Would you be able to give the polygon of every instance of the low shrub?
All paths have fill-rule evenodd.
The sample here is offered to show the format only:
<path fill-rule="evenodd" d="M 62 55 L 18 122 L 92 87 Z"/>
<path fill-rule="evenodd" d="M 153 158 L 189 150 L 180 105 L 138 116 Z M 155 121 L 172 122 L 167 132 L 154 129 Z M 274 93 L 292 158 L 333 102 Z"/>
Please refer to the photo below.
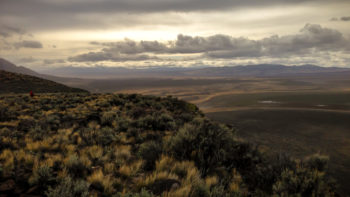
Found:
<path fill-rule="evenodd" d="M 46 188 L 50 185 L 54 183 L 55 179 L 55 178 L 53 175 L 52 169 L 48 166 L 47 165 L 43 165 L 34 169 L 33 172 L 32 176 L 30 177 L 28 181 L 30 185 L 36 185 L 40 187 L 41 188 Z"/>
<path fill-rule="evenodd" d="M 162 145 L 154 141 L 149 141 L 140 145 L 139 152 L 138 150 L 138 154 L 144 161 L 145 159 L 144 168 L 146 170 L 153 170 L 155 166 L 155 162 L 159 157 L 162 152 Z"/>
<path fill-rule="evenodd" d="M 55 187 L 53 188 L 49 187 L 49 189 L 44 193 L 49 197 L 88 197 L 89 195 L 89 183 L 83 180 L 78 180 L 74 181 L 71 177 L 68 176 L 61 180 L 59 184 Z"/>

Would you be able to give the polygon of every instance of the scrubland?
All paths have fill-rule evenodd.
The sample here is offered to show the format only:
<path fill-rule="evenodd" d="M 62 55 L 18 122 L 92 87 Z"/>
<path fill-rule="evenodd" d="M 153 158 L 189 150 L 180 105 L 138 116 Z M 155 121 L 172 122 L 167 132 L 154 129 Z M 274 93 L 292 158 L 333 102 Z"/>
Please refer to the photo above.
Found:
<path fill-rule="evenodd" d="M 25 95 L 0 95 L 0 192 L 5 196 L 12 196 L 22 194 L 37 196 L 171 196 L 276 196 L 336 196 L 336 182 L 329 176 L 327 156 L 317 154 L 308 156 L 303 159 L 294 159 L 284 154 L 276 154 L 261 149 L 239 138 L 234 127 L 218 123 L 209 119 L 193 104 L 170 97 L 143 96 L 136 94 L 106 94 L 69 93 L 65 94 L 40 94 L 32 98 Z"/>

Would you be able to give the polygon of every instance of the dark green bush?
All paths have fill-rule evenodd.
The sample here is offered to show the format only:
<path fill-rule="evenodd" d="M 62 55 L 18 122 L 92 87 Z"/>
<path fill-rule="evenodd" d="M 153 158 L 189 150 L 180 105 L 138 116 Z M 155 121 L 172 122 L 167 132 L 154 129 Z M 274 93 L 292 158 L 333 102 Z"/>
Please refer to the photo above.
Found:
<path fill-rule="evenodd" d="M 154 195 L 150 192 L 143 188 L 142 189 L 140 193 L 130 193 L 124 194 L 124 195 L 120 193 L 116 195 L 118 196 L 116 197 L 153 197 Z"/>
<path fill-rule="evenodd" d="M 284 170 L 280 176 L 277 181 L 273 186 L 273 191 L 275 195 L 282 196 L 292 195 L 297 196 L 334 196 L 334 189 L 325 176 L 325 174 L 315 169 L 304 168 L 299 166 L 295 171 L 287 169 Z"/>
<path fill-rule="evenodd" d="M 117 116 L 116 112 L 112 111 L 107 111 L 109 112 L 105 112 L 102 114 L 101 121 L 101 125 L 104 126 L 112 126 L 113 121 L 115 120 Z"/>
<path fill-rule="evenodd" d="M 183 160 L 194 160 L 197 166 L 201 169 L 204 174 L 206 174 L 210 171 L 214 170 L 216 167 L 220 166 L 227 160 L 234 149 L 236 142 L 234 138 L 233 131 L 222 125 L 215 123 L 210 122 L 209 120 L 203 119 L 196 119 L 196 120 L 182 128 L 178 132 L 175 136 L 170 139 L 168 145 L 170 153 L 177 158 Z"/>
<path fill-rule="evenodd" d="M 44 193 L 49 197 L 88 197 L 89 195 L 89 185 L 86 181 L 82 180 L 80 180 L 72 181 L 74 180 L 70 177 L 65 177 L 56 187 L 52 188 L 51 187 Z"/>
<path fill-rule="evenodd" d="M 169 114 L 163 113 L 159 116 L 157 116 L 158 118 L 157 117 L 157 122 L 156 126 L 155 126 L 157 130 L 161 130 L 162 131 L 166 130 L 170 130 L 174 129 L 176 125 L 175 126 L 175 122 L 174 120 Z"/>
<path fill-rule="evenodd" d="M 316 155 L 309 156 L 305 161 L 305 166 L 311 169 L 314 169 L 319 171 L 324 172 L 328 170 L 329 162 L 329 157 L 327 156 L 320 155 L 318 154 L 314 154 Z"/>
<path fill-rule="evenodd" d="M 88 169 L 85 168 L 85 166 L 80 160 L 78 156 L 74 154 L 74 155 L 69 156 L 68 161 L 66 163 L 66 168 L 67 168 L 69 173 L 74 177 L 82 177 L 84 176 L 84 172 Z"/>
<path fill-rule="evenodd" d="M 123 118 L 119 118 L 117 122 L 117 130 L 121 132 L 126 132 L 130 126 L 130 121 L 127 119 Z"/>
<path fill-rule="evenodd" d="M 109 127 L 103 127 L 103 128 L 99 130 L 96 140 L 99 145 L 107 146 L 114 142 L 116 139 L 116 131 L 113 129 Z"/>
<path fill-rule="evenodd" d="M 18 124 L 17 129 L 20 131 L 28 132 L 29 130 L 35 126 L 35 122 L 34 120 L 26 119 L 25 120 L 21 120 Z"/>
<path fill-rule="evenodd" d="M 196 183 L 198 184 L 194 184 L 191 189 L 189 196 L 192 197 L 210 197 L 210 192 L 208 187 L 204 184 Z"/>
<path fill-rule="evenodd" d="M 44 137 L 48 134 L 48 130 L 44 129 L 43 130 L 40 126 L 36 126 L 32 128 L 29 131 L 29 135 L 31 135 L 34 140 L 43 140 Z"/>
<path fill-rule="evenodd" d="M 147 170 L 153 170 L 155 166 L 155 162 L 159 157 L 162 152 L 162 145 L 154 141 L 149 141 L 142 144 L 141 144 L 139 149 L 138 154 L 141 158 L 145 160 L 144 169 Z"/>
<path fill-rule="evenodd" d="M 32 185 L 36 185 L 40 187 L 41 188 L 45 188 L 50 185 L 55 181 L 52 170 L 51 168 L 45 165 L 39 167 L 34 171 L 32 175 L 29 179 L 29 184 Z"/>

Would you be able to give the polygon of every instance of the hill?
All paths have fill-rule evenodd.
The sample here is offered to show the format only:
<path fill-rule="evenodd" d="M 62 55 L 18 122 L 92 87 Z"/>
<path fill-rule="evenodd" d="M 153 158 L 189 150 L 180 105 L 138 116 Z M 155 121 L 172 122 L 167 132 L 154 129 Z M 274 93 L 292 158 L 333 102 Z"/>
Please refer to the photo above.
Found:
<path fill-rule="evenodd" d="M 118 94 L 41 94 L 34 98 L 22 95 L 0 96 L 0 192 L 5 196 L 16 196 L 23 194 L 30 196 L 148 196 L 263 196 L 336 196 L 334 183 L 329 177 L 326 156 L 314 155 L 301 160 L 295 160 L 282 154 L 276 155 L 265 152 L 236 137 L 234 128 L 214 122 L 206 118 L 195 105 L 170 97 L 160 97 Z"/>
<path fill-rule="evenodd" d="M 0 70 L 6 71 L 9 72 L 22 74 L 34 76 L 40 76 L 40 74 L 32 70 L 21 66 L 17 66 L 14 64 L 2 58 L 0 58 Z"/>
<path fill-rule="evenodd" d="M 32 91 L 35 93 L 46 93 L 69 92 L 86 92 L 88 91 L 76 88 L 72 88 L 55 82 L 43 79 L 33 76 L 15 73 L 0 70 L 0 93 L 29 93 L 27 92 Z"/>

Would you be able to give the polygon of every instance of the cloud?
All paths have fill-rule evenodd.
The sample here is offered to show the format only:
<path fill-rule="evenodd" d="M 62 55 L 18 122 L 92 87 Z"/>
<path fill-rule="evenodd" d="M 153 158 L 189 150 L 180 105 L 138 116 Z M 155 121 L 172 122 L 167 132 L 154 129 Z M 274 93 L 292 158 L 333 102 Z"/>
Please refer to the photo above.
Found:
<path fill-rule="evenodd" d="M 255 57 L 283 57 L 302 56 L 320 53 L 321 52 L 343 52 L 350 51 L 350 41 L 343 36 L 343 34 L 336 30 L 323 27 L 317 24 L 307 24 L 301 29 L 299 34 L 280 36 L 276 35 L 258 40 L 254 40 L 242 37 L 234 37 L 220 34 L 206 37 L 178 35 L 176 40 L 170 41 L 164 43 L 156 41 L 135 41 L 128 39 L 122 41 L 101 43 L 99 42 L 92 42 L 89 44 L 104 46 L 99 52 L 91 52 L 72 57 L 68 60 L 73 61 L 90 61 L 94 62 L 101 61 L 142 61 L 156 58 L 148 55 L 151 54 L 157 55 L 161 54 L 170 56 L 179 54 L 182 55 L 201 54 L 201 57 L 216 59 L 229 59 Z"/>
<path fill-rule="evenodd" d="M 20 58 L 19 61 L 21 63 L 31 63 L 39 61 L 39 60 L 32 57 L 23 57 L 25 58 Z"/>
<path fill-rule="evenodd" d="M 44 59 L 43 62 L 45 64 L 53 64 L 60 63 L 64 63 L 67 62 L 63 59 Z"/>
<path fill-rule="evenodd" d="M 6 37 L 4 38 L 10 37 L 14 35 L 24 35 L 25 33 L 25 31 L 23 29 L 11 26 L 5 25 L 0 25 L 0 37 Z"/>
<path fill-rule="evenodd" d="M 343 21 L 350 21 L 350 16 L 343 16 L 345 17 L 341 17 L 340 20 Z"/>
<path fill-rule="evenodd" d="M 18 0 L 14 2 L 13 0 L 2 0 L 2 10 L 3 14 L 14 13 L 20 16 L 27 15 L 30 13 L 36 16 L 41 14 L 52 15 L 59 13 L 68 15 L 72 14 L 93 13 L 113 13 L 117 12 L 130 13 L 170 12 L 169 11 L 179 12 L 202 11 L 228 10 L 228 9 L 244 7 L 252 7 L 271 6 L 291 4 L 298 4 L 311 1 L 320 1 L 318 0 L 286 0 L 282 1 L 278 0 L 262 0 L 258 1 L 252 0 L 247 0 L 243 1 L 237 0 L 180 0 L 176 1 L 170 0 L 145 0 L 141 1 L 137 0 L 103 0 L 95 1 L 91 0 L 81 1 L 39 0 Z M 335 0 L 333 1 L 341 2 L 345 0 Z"/>
<path fill-rule="evenodd" d="M 330 21 L 346 21 L 344 22 L 350 21 L 350 16 L 344 16 L 339 18 L 335 17 L 331 18 Z"/>
<path fill-rule="evenodd" d="M 281 6 L 283 10 L 287 6 L 297 6 L 304 5 L 308 6 L 313 3 L 319 5 L 347 4 L 347 0 L 332 0 L 332 2 L 325 0 L 244 0 L 148 0 L 84 0 L 74 0 L 70 1 L 64 0 L 1 0 L 0 13 L 0 22 L 7 23 L 9 22 L 19 24 L 27 29 L 36 31 L 44 29 L 80 29 L 84 28 L 86 29 L 119 27 L 119 28 L 150 25 L 158 24 L 172 26 L 176 24 L 169 24 L 179 22 L 183 25 L 182 16 L 178 13 L 197 13 L 230 12 L 238 10 L 247 9 L 273 8 Z M 173 14 L 178 15 L 169 21 L 169 15 Z M 188 21 L 192 22 L 192 16 L 188 17 L 184 16 Z M 166 13 L 167 17 L 162 17 Z M 151 15 L 156 13 L 157 16 Z"/>
<path fill-rule="evenodd" d="M 117 53 L 112 53 L 101 51 L 103 52 L 90 52 L 85 54 L 81 54 L 76 56 L 70 57 L 69 56 L 68 61 L 75 62 L 89 62 L 108 61 L 116 62 L 133 61 L 142 61 L 146 60 L 157 59 L 158 58 L 154 56 L 144 55 L 133 55 L 135 54 L 128 55 Z"/>
<path fill-rule="evenodd" d="M 32 40 L 25 40 L 23 41 L 17 42 L 13 44 L 16 49 L 23 48 L 34 48 L 36 49 L 43 48 L 43 46 L 41 42 Z"/>
<path fill-rule="evenodd" d="M 138 42 L 128 39 L 124 39 L 126 40 L 112 43 L 99 43 L 103 46 L 107 46 L 109 48 L 104 48 L 103 51 L 109 53 L 119 52 L 125 54 L 134 54 L 148 52 L 158 53 L 162 53 L 167 50 L 167 46 L 164 44 L 157 41 L 142 41 Z M 92 44 L 96 44 L 96 42 L 92 42 Z"/>
<path fill-rule="evenodd" d="M 230 51 L 235 52 L 242 51 L 255 51 L 261 49 L 261 45 L 256 41 L 241 37 L 237 38 L 225 35 L 217 35 L 206 37 L 196 37 L 186 36 L 180 34 L 174 43 L 176 43 L 167 50 L 171 53 L 198 53 L 205 52 Z"/>
<path fill-rule="evenodd" d="M 290 55 L 303 55 L 319 51 L 345 51 L 349 50 L 350 46 L 350 41 L 343 36 L 339 31 L 333 29 L 325 28 L 319 25 L 315 24 L 308 24 L 300 30 L 300 34 L 293 35 L 289 35 L 280 37 L 276 35 L 268 38 L 262 39 L 261 42 L 264 47 L 264 53 L 269 56 Z"/>

